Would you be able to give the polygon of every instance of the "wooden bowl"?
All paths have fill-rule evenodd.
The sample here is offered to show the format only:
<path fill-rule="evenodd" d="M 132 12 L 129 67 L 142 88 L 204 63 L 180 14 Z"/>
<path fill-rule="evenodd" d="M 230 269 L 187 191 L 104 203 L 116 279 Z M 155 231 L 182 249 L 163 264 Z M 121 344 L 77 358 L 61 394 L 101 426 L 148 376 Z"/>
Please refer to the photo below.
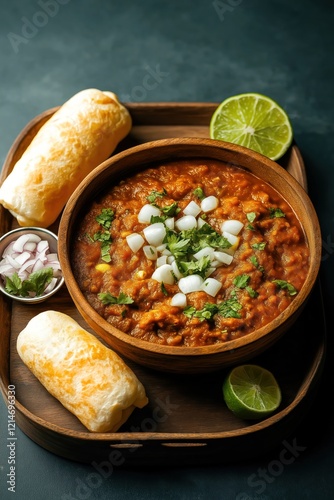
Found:
<path fill-rule="evenodd" d="M 60 222 L 58 236 L 58 253 L 66 284 L 70 294 L 79 312 L 92 329 L 114 349 L 122 355 L 146 367 L 174 373 L 195 373 L 212 371 L 249 360 L 274 344 L 291 326 L 300 314 L 313 287 L 319 270 L 321 255 L 321 236 L 318 219 L 310 199 L 298 182 L 279 165 L 263 156 L 248 149 L 228 143 L 208 139 L 182 138 L 155 141 L 131 148 L 114 156 L 101 164 L 81 183 L 66 205 Z M 231 163 L 249 171 L 274 187 L 292 207 L 304 230 L 310 251 L 309 268 L 304 285 L 289 306 L 272 321 L 263 327 L 243 337 L 217 345 L 201 347 L 182 347 L 164 346 L 137 339 L 113 327 L 90 306 L 80 289 L 73 275 L 71 260 L 72 235 L 83 210 L 91 203 L 106 186 L 111 186 L 126 177 L 154 163 L 169 160 L 203 157 Z"/>

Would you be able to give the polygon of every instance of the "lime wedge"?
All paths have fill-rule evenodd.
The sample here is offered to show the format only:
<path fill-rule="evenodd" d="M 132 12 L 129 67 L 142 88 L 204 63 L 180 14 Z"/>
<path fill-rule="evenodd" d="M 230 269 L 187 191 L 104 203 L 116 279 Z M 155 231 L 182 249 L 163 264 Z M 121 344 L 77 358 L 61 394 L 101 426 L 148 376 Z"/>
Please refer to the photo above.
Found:
<path fill-rule="evenodd" d="M 293 137 L 293 132 L 291 124 L 287 114 L 275 101 L 263 95 L 255 93 L 246 93 L 227 98 L 218 107 L 211 118 L 210 127 L 210 138 L 229 142 L 249 148 L 262 154 L 273 160 L 279 159 L 287 150 L 291 144 Z"/>
<path fill-rule="evenodd" d="M 275 411 L 279 406 L 281 402 L 281 392 L 278 384 L 275 378 L 271 372 L 257 365 L 242 365 L 232 369 L 224 381 L 223 386 L 223 394 L 225 402 L 229 409 L 237 416 L 243 419 L 262 419 L 267 417 Z"/>

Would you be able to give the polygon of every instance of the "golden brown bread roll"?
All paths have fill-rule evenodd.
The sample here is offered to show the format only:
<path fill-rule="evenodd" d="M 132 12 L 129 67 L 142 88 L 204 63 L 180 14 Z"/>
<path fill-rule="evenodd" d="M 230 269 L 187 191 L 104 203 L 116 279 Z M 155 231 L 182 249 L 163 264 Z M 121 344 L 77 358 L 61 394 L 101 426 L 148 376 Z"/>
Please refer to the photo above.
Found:
<path fill-rule="evenodd" d="M 22 360 L 50 393 L 56 398 L 86 426 L 92 432 L 115 432 L 127 419 L 135 407 L 142 408 L 148 403 L 144 387 L 132 371 L 115 352 L 105 346 L 95 337 L 84 329 L 74 320 L 66 314 L 50 310 L 41 313 L 34 317 L 20 333 L 17 340 L 17 350 Z"/>
<path fill-rule="evenodd" d="M 0 203 L 11 212 L 21 226 L 33 226 L 48 227 L 55 221 L 74 190 L 88 173 L 110 156 L 118 144 L 131 130 L 131 118 L 129 112 L 118 100 L 115 94 L 94 89 L 86 89 L 73 96 L 43 125 L 0 188 Z"/>

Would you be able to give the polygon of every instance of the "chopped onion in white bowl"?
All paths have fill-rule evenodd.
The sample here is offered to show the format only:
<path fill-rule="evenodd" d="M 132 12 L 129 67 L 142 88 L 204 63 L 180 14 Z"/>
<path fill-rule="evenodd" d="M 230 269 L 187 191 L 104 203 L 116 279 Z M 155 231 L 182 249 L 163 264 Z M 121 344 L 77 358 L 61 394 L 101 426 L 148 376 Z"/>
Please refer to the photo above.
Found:
<path fill-rule="evenodd" d="M 3 293 L 16 300 L 24 302 L 39 302 L 59 289 L 64 282 L 57 253 L 55 251 L 57 247 L 57 236 L 46 229 L 42 229 L 33 227 L 24 229 L 18 228 L 8 233 L 0 238 L 0 253 L 1 257 L 0 266 L 0 286 Z"/>

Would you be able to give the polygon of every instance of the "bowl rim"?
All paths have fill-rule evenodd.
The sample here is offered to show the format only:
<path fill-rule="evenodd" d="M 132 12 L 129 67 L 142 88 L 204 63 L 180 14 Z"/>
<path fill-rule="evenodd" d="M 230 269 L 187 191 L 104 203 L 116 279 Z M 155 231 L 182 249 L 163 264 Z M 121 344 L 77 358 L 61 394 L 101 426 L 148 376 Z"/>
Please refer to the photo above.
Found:
<path fill-rule="evenodd" d="M 63 273 L 55 287 L 48 293 L 44 295 L 36 297 L 26 297 L 16 296 L 11 294 L 6 291 L 1 278 L 0 282 L 0 291 L 6 296 L 11 299 L 22 303 L 33 304 L 39 303 L 45 301 L 53 295 L 63 286 L 65 282 Z M 8 239 L 9 239 L 8 244 L 15 239 L 16 233 L 25 233 L 29 232 L 34 233 L 41 233 L 46 234 L 55 241 L 55 247 L 57 250 L 58 244 L 58 236 L 47 228 L 42 228 L 35 226 L 24 226 L 18 227 L 9 231 L 0 237 L 0 245 Z M 0 259 L 2 256 L 0 254 Z"/>
<path fill-rule="evenodd" d="M 175 356 L 201 356 L 217 354 L 230 351 L 235 351 L 260 339 L 269 333 L 278 329 L 285 321 L 294 316 L 305 302 L 312 290 L 319 272 L 321 257 L 321 233 L 318 218 L 312 202 L 304 189 L 293 176 L 277 163 L 259 153 L 242 146 L 212 139 L 192 137 L 181 137 L 155 140 L 131 147 L 109 158 L 96 167 L 79 185 L 69 199 L 61 216 L 58 233 L 58 253 L 64 277 L 68 290 L 80 313 L 85 318 L 87 314 L 95 324 L 101 324 L 100 328 L 120 341 L 143 351 L 159 354 L 169 354 Z M 114 165 L 121 162 L 131 156 L 140 158 L 141 154 L 149 149 L 153 150 L 157 158 L 152 157 L 143 169 L 154 163 L 165 160 L 163 154 L 174 148 L 180 148 L 185 150 L 185 159 L 190 155 L 194 158 L 205 157 L 204 153 L 196 156 L 196 148 L 206 147 L 211 152 L 224 149 L 236 156 L 235 162 L 239 156 L 246 161 L 244 165 L 235 165 L 247 170 L 247 164 L 250 158 L 255 159 L 265 167 L 272 169 L 276 175 L 282 177 L 292 188 L 310 214 L 313 222 L 314 242 L 313 246 L 314 254 L 310 261 L 308 272 L 303 286 L 289 306 L 270 322 L 255 331 L 237 339 L 214 345 L 193 347 L 183 346 L 168 346 L 141 340 L 119 330 L 106 321 L 87 301 L 75 280 L 69 257 L 69 243 L 68 231 L 78 211 L 76 204 L 79 198 L 83 195 L 93 182 L 97 182 L 99 176 L 108 170 L 112 171 Z M 311 245 L 302 224 L 303 230 L 311 251 Z M 85 305 L 86 312 L 82 311 L 81 304 Z M 284 199 L 284 194 L 274 187 Z M 133 174 L 133 168 L 130 173 L 126 172 L 125 176 Z M 168 159 L 173 160 L 172 152 Z M 102 186 L 96 192 L 104 190 Z M 292 204 L 288 202 L 292 209 Z"/>

